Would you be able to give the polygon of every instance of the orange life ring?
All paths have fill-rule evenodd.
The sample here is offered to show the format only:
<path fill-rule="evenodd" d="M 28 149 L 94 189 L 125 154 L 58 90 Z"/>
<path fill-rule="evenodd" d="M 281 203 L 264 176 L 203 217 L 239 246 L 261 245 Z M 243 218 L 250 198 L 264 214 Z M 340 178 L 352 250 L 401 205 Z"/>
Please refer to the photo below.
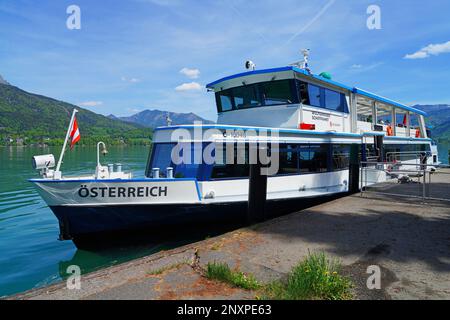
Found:
<path fill-rule="evenodd" d="M 418 130 L 417 128 L 415 136 L 416 138 L 420 138 L 421 137 L 421 133 L 419 128 Z"/>

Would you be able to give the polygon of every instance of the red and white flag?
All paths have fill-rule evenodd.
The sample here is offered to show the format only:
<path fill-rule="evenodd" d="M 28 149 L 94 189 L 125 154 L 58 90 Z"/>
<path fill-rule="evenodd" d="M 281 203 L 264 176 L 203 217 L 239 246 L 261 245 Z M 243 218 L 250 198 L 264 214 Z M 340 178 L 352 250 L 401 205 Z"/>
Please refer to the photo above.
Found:
<path fill-rule="evenodd" d="M 71 133 L 70 132 L 71 143 L 70 147 L 72 150 L 74 146 L 80 139 L 80 134 L 76 117 L 74 117 L 74 120 Z"/>

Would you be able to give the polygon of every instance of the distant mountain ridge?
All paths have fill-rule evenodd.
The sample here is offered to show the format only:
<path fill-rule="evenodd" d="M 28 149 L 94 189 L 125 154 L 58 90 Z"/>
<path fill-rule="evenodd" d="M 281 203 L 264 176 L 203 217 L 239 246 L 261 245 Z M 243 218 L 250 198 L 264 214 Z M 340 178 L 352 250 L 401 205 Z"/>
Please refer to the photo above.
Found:
<path fill-rule="evenodd" d="M 180 113 L 170 112 L 158 110 L 145 110 L 143 111 L 128 117 L 117 117 L 113 115 L 107 116 L 112 119 L 118 119 L 130 123 L 138 124 L 142 126 L 150 128 L 154 128 L 167 125 L 167 114 L 171 120 L 172 125 L 192 124 L 197 121 L 200 121 L 204 124 L 211 124 L 215 122 L 207 120 L 193 113 Z"/>
<path fill-rule="evenodd" d="M 426 120 L 427 125 L 431 125 L 432 127 L 431 129 L 432 137 L 437 139 L 442 140 L 450 141 L 450 105 L 442 104 L 436 105 L 416 105 L 412 107 L 427 112 L 428 116 Z"/>
<path fill-rule="evenodd" d="M 100 140 L 109 143 L 149 144 L 152 130 L 136 124 L 111 119 L 74 105 L 37 94 L 30 93 L 11 85 L 0 84 L 0 145 L 19 144 L 62 144 L 69 122 L 71 114 L 74 108 L 78 109 L 77 118 L 81 134 L 81 140 L 79 144 L 94 144 Z"/>

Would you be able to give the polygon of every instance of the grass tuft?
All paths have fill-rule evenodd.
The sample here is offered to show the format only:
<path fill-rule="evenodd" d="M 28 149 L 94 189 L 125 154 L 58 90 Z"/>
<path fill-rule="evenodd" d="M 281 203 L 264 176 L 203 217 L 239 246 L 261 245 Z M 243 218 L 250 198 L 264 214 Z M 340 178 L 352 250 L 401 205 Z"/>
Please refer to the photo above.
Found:
<path fill-rule="evenodd" d="M 237 287 L 249 290 L 258 290 L 261 286 L 256 280 L 253 275 L 247 275 L 242 272 L 238 271 L 232 271 L 227 264 L 223 263 L 215 263 L 208 263 L 206 270 L 206 276 L 208 279 L 212 279 L 227 283 Z"/>
<path fill-rule="evenodd" d="M 329 260 L 323 252 L 316 254 L 310 254 L 302 261 L 293 268 L 286 281 L 276 281 L 268 285 L 264 289 L 266 299 L 291 300 L 345 300 L 353 298 L 350 292 L 351 282 L 347 279 L 339 274 L 341 267 L 340 263 L 336 260 Z"/>
<path fill-rule="evenodd" d="M 160 275 L 170 270 L 176 269 L 181 266 L 185 264 L 189 264 L 186 262 L 179 262 L 181 263 L 177 263 L 162 267 L 158 269 L 151 270 L 147 272 L 147 275 L 154 276 Z"/>

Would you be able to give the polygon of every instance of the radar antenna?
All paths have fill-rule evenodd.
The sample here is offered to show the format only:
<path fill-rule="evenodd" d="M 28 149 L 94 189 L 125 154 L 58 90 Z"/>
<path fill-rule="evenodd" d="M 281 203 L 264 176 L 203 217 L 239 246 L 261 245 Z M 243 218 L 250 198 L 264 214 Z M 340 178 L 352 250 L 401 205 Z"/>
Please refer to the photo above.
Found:
<path fill-rule="evenodd" d="M 172 118 L 171 120 L 170 115 L 168 112 L 166 115 L 166 120 L 167 126 L 171 126 L 172 122 Z"/>
<path fill-rule="evenodd" d="M 310 49 L 305 49 L 301 50 L 301 52 L 303 55 L 303 60 L 298 61 L 291 64 L 289 65 L 291 66 L 295 66 L 304 70 L 308 72 L 309 73 L 311 73 L 311 71 L 309 67 L 309 61 Z"/>

